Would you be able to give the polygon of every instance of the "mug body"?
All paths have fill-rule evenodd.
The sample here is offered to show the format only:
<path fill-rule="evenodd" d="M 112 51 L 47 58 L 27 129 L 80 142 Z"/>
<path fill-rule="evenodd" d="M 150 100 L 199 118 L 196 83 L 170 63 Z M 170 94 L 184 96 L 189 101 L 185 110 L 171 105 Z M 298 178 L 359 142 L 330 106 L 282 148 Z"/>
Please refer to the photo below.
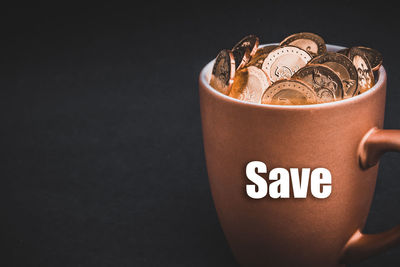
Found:
<path fill-rule="evenodd" d="M 355 97 L 335 102 L 311 105 L 289 106 L 252 104 L 228 97 L 215 90 L 208 84 L 213 62 L 210 62 L 200 73 L 199 88 L 204 147 L 209 181 L 216 210 L 227 240 L 238 262 L 243 266 L 340 266 L 339 260 L 343 247 L 354 232 L 364 226 L 371 203 L 376 181 L 378 166 L 364 170 L 360 168 L 358 156 L 358 147 L 362 138 L 372 127 L 383 127 L 386 86 L 386 73 L 382 66 L 379 71 L 376 85 L 365 93 Z M 294 198 L 292 188 L 290 192 L 290 198 L 274 199 L 268 195 L 261 199 L 252 199 L 246 193 L 246 185 L 253 183 L 246 178 L 246 165 L 254 160 L 265 162 L 268 171 L 278 167 L 287 169 L 294 168 L 308 168 L 313 169 L 323 167 L 330 171 L 332 178 L 332 190 L 329 198 L 319 199 L 311 195 L 309 187 L 307 197 L 302 199 Z M 341 47 L 328 45 L 328 50 L 335 51 Z M 261 174 L 269 184 L 268 174 Z"/>

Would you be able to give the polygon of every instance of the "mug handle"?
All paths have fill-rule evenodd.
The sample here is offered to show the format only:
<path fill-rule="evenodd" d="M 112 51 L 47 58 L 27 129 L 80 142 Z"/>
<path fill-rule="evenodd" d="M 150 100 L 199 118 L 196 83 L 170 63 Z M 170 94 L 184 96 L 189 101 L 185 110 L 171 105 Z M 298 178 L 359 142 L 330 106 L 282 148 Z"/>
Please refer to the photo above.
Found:
<path fill-rule="evenodd" d="M 347 242 L 343 250 L 341 258 L 341 263 L 347 263 L 356 262 L 377 254 L 397 245 L 400 244 L 400 225 L 399 225 L 387 231 L 376 234 L 363 234 L 359 228 Z M 362 169 L 367 169 L 377 164 L 380 158 L 385 152 L 394 151 L 400 152 L 400 130 L 386 130 L 375 128 L 373 128 L 365 135 L 360 143 L 358 152 L 360 165 Z"/>

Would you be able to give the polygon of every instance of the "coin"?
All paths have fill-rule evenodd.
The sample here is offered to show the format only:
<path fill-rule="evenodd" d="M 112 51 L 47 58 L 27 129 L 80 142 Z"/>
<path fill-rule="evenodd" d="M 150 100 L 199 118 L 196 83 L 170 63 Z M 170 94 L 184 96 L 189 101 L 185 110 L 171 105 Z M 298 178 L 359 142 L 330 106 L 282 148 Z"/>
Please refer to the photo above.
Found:
<path fill-rule="evenodd" d="M 237 49 L 232 51 L 233 57 L 234 55 L 235 65 L 235 69 L 237 70 L 242 68 L 247 64 L 250 59 L 250 52 L 249 48 L 244 47 L 244 48 Z"/>
<path fill-rule="evenodd" d="M 262 97 L 261 103 L 264 104 L 290 105 L 302 105 L 313 104 L 317 103 L 317 95 L 310 86 L 302 81 L 293 79 L 289 80 L 284 79 L 276 82 L 269 87 L 264 93 Z"/>
<path fill-rule="evenodd" d="M 366 57 L 364 51 L 356 47 L 352 47 L 349 51 L 349 57 L 351 61 L 352 61 L 356 68 L 358 73 L 358 84 L 360 93 L 362 93 L 366 91 L 374 85 L 374 78 L 373 74 L 368 58 Z"/>
<path fill-rule="evenodd" d="M 270 84 L 264 72 L 260 69 L 254 66 L 250 66 L 239 70 L 236 74 L 229 96 L 245 101 L 255 103 L 261 103 L 261 99 L 262 95 L 267 88 Z"/>
<path fill-rule="evenodd" d="M 232 86 L 235 73 L 235 63 L 233 55 L 231 51 L 225 49 L 220 52 L 216 58 L 212 71 L 210 82 L 210 85 L 223 94 L 228 95 Z"/>
<path fill-rule="evenodd" d="M 266 73 L 271 82 L 274 82 L 281 79 L 287 79 L 291 77 L 294 73 L 307 64 L 307 62 L 311 60 L 311 56 L 305 51 L 297 47 L 291 46 L 287 46 L 283 47 L 278 47 L 271 51 L 265 59 L 262 66 L 262 70 Z"/>
<path fill-rule="evenodd" d="M 357 70 L 350 59 L 348 57 L 341 54 L 332 52 L 328 52 L 313 59 L 308 64 L 321 64 L 327 66 L 337 73 L 342 82 L 343 89 L 344 93 L 344 98 L 352 97 L 358 93 L 358 75 Z"/>
<path fill-rule="evenodd" d="M 383 58 L 382 54 L 378 51 L 374 49 L 366 47 L 358 46 L 357 48 L 361 49 L 364 53 L 365 55 L 368 59 L 370 64 L 373 71 L 377 71 L 382 64 L 383 60 Z"/>
<path fill-rule="evenodd" d="M 343 90 L 342 83 L 339 77 L 333 70 L 326 66 L 322 65 L 314 64 L 316 65 L 308 65 L 304 67 L 294 74 L 293 78 L 299 79 L 311 85 L 312 89 L 316 92 L 318 98 L 318 102 L 328 102 L 343 99 Z"/>
<path fill-rule="evenodd" d="M 345 49 L 338 50 L 337 53 L 347 56 L 348 56 L 348 54 L 349 48 L 343 48 Z"/>
<path fill-rule="evenodd" d="M 383 61 L 382 54 L 376 50 L 367 47 L 359 46 L 341 49 L 335 52 L 327 52 L 325 41 L 318 35 L 306 32 L 302 32 L 288 36 L 278 45 L 268 45 L 258 48 L 259 38 L 254 35 L 248 35 L 235 44 L 231 50 L 222 50 L 215 59 L 210 80 L 210 85 L 220 92 L 234 98 L 254 103 L 261 103 L 265 91 L 266 102 L 274 104 L 298 104 L 321 103 L 329 102 L 351 97 L 364 92 L 373 86 L 375 82 L 374 71 L 378 71 Z"/>
<path fill-rule="evenodd" d="M 321 36 L 312 33 L 305 32 L 301 33 L 297 33 L 289 36 L 283 40 L 279 45 L 284 46 L 289 45 L 298 47 L 306 51 L 310 54 L 314 56 L 320 55 L 326 52 L 327 51 L 325 42 Z"/>
<path fill-rule="evenodd" d="M 277 47 L 279 46 L 275 45 L 268 45 L 270 46 L 265 46 L 261 48 L 258 49 L 247 65 L 250 66 L 255 66 L 259 68 L 262 68 L 262 65 L 265 59 L 271 51 Z"/>
<path fill-rule="evenodd" d="M 242 68 L 246 64 L 247 64 L 250 59 L 256 52 L 258 48 L 259 42 L 259 38 L 253 35 L 248 35 L 241 40 L 232 48 L 232 52 L 235 58 L 236 65 L 236 69 Z M 248 52 L 246 51 L 249 50 Z"/>
<path fill-rule="evenodd" d="M 249 48 L 250 52 L 250 56 L 253 56 L 256 52 L 258 48 L 259 43 L 259 39 L 257 36 L 253 35 L 248 35 L 241 40 L 233 47 L 232 51 L 243 48 Z"/>

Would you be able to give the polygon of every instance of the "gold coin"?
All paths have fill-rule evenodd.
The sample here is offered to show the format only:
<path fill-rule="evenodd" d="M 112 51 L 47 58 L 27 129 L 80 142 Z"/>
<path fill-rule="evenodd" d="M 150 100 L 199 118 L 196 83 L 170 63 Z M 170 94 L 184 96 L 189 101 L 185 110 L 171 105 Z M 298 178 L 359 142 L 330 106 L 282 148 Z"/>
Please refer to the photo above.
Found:
<path fill-rule="evenodd" d="M 309 62 L 309 64 L 321 64 L 327 66 L 337 73 L 342 82 L 343 89 L 344 93 L 344 98 L 352 97 L 358 93 L 358 77 L 357 70 L 350 59 L 348 57 L 341 54 L 332 52 L 329 52 L 322 55 L 316 57 Z"/>
<path fill-rule="evenodd" d="M 372 71 L 377 71 L 382 64 L 383 60 L 383 58 L 382 54 L 378 51 L 374 49 L 366 47 L 359 46 L 356 48 L 358 48 L 363 51 L 365 55 L 368 59 L 372 69 Z"/>
<path fill-rule="evenodd" d="M 223 94 L 228 95 L 230 91 L 232 86 L 235 73 L 235 63 L 233 55 L 231 51 L 225 49 L 220 52 L 216 58 L 212 71 L 210 82 L 211 86 Z"/>
<path fill-rule="evenodd" d="M 284 46 L 289 45 L 298 47 L 306 51 L 313 56 L 321 55 L 327 51 L 325 42 L 322 37 L 313 33 L 303 32 L 301 33 L 297 33 L 289 36 L 283 40 L 279 45 Z"/>
<path fill-rule="evenodd" d="M 236 64 L 236 69 L 239 69 L 245 66 L 253 55 L 255 54 L 258 48 L 259 42 L 259 38 L 253 35 L 250 35 L 245 37 L 241 40 L 232 48 L 232 52 L 234 56 Z"/>
<path fill-rule="evenodd" d="M 245 101 L 253 103 L 261 103 L 261 99 L 262 95 L 267 88 L 270 84 L 264 72 L 260 69 L 254 66 L 249 66 L 238 71 L 235 76 L 231 91 L 229 96 Z"/>
<path fill-rule="evenodd" d="M 317 95 L 310 86 L 302 81 L 293 79 L 289 80 L 284 79 L 276 82 L 267 89 L 264 93 L 262 97 L 261 103 L 264 104 L 289 105 L 302 105 L 313 104 L 317 103 Z"/>
<path fill-rule="evenodd" d="M 308 65 L 304 67 L 294 74 L 293 78 L 299 79 L 309 84 L 316 93 L 318 98 L 318 102 L 329 102 L 342 99 L 343 97 L 343 90 L 342 83 L 338 75 L 332 69 L 328 67 L 323 65 Z"/>
<path fill-rule="evenodd" d="M 351 61 L 352 61 L 356 68 L 358 73 L 358 84 L 360 93 L 362 93 L 366 91 L 373 86 L 375 82 L 373 74 L 368 58 L 366 57 L 364 51 L 356 47 L 352 47 L 349 51 L 349 57 Z"/>
<path fill-rule="evenodd" d="M 275 45 L 268 45 L 270 46 L 265 46 L 261 48 L 258 49 L 247 65 L 250 66 L 255 66 L 259 68 L 262 68 L 262 65 L 265 59 L 271 51 L 277 47 L 279 46 Z"/>
<path fill-rule="evenodd" d="M 305 51 L 297 47 L 291 46 L 287 46 L 283 47 L 278 47 L 271 51 L 265 59 L 262 66 L 262 70 L 266 73 L 271 82 L 274 82 L 281 79 L 287 79 L 291 77 L 294 73 L 307 64 L 307 62 L 311 60 L 311 56 Z"/>

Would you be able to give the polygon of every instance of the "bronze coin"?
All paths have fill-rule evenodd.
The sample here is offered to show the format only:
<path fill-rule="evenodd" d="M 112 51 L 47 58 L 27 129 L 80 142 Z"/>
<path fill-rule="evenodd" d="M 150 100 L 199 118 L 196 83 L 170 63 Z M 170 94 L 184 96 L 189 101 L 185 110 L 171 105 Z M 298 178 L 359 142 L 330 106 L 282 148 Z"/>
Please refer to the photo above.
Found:
<path fill-rule="evenodd" d="M 298 47 L 306 51 L 312 55 L 313 56 L 321 55 L 327 51 L 325 42 L 322 37 L 313 33 L 304 32 L 300 33 L 297 33 L 289 36 L 283 40 L 279 45 L 284 46 L 289 45 Z"/>
<path fill-rule="evenodd" d="M 373 71 L 377 71 L 382 64 L 383 60 L 383 58 L 382 54 L 378 51 L 374 49 L 366 47 L 358 46 L 357 48 L 361 49 L 365 54 L 365 55 L 368 59 L 370 64 Z"/>
<path fill-rule="evenodd" d="M 258 48 L 259 43 L 259 39 L 257 36 L 253 35 L 248 35 L 238 42 L 232 49 L 232 51 L 239 49 L 248 48 L 250 51 L 250 56 L 253 56 L 256 52 Z"/>
<path fill-rule="evenodd" d="M 242 68 L 247 64 L 250 59 L 250 52 L 249 48 L 239 48 L 241 49 L 232 50 L 232 53 L 234 57 L 235 63 L 235 69 L 238 70 Z"/>
<path fill-rule="evenodd" d="M 357 70 L 352 62 L 348 57 L 341 54 L 332 52 L 328 52 L 313 59 L 308 64 L 321 64 L 327 66 L 336 72 L 341 79 L 344 92 L 344 97 L 346 98 L 351 97 L 358 94 L 358 75 Z"/>
<path fill-rule="evenodd" d="M 287 105 L 302 105 L 313 104 L 317 103 L 317 95 L 310 86 L 302 81 L 293 79 L 289 80 L 284 79 L 276 82 L 269 87 L 264 93 L 262 97 L 261 103 L 264 104 Z"/>
<path fill-rule="evenodd" d="M 250 66 L 255 66 L 259 68 L 262 68 L 262 65 L 265 59 L 271 51 L 277 47 L 279 47 L 276 45 L 268 45 L 270 46 L 265 46 L 261 48 L 258 48 L 258 49 L 247 65 Z"/>
<path fill-rule="evenodd" d="M 318 102 L 329 102 L 342 99 L 343 97 L 343 88 L 342 83 L 338 75 L 330 68 L 326 66 L 322 65 L 314 64 L 316 65 L 308 65 L 304 67 L 294 74 L 293 78 L 299 79 L 311 85 L 312 89 L 316 92 L 318 98 Z"/>
<path fill-rule="evenodd" d="M 345 49 L 338 50 L 337 53 L 344 55 L 344 56 L 348 56 L 349 48 L 343 48 Z"/>
<path fill-rule="evenodd" d="M 212 71 L 210 82 L 211 86 L 223 94 L 228 95 L 231 89 L 233 81 L 235 74 L 235 61 L 233 55 L 231 51 L 225 49 L 220 52 L 216 58 Z"/>
<path fill-rule="evenodd" d="M 237 71 L 236 73 L 232 87 L 229 96 L 233 97 L 240 100 L 253 103 L 261 103 L 261 99 L 262 95 L 267 88 L 270 84 L 264 72 L 260 69 L 254 66 L 250 66 Z"/>
<path fill-rule="evenodd" d="M 241 40 L 232 48 L 232 52 L 235 58 L 236 65 L 236 69 L 242 68 L 243 67 L 247 64 L 250 59 L 256 52 L 258 48 L 259 42 L 259 38 L 253 35 L 250 35 L 245 37 Z"/>
<path fill-rule="evenodd" d="M 358 73 L 358 84 L 360 93 L 362 93 L 366 91 L 373 86 L 375 82 L 371 66 L 368 59 L 365 54 L 364 51 L 356 47 L 352 47 L 349 51 L 349 57 L 351 61 L 352 61 L 356 68 Z"/>
<path fill-rule="evenodd" d="M 304 66 L 311 60 L 311 56 L 305 51 L 297 47 L 293 46 L 286 46 L 284 47 L 278 47 L 271 51 L 265 59 L 262 66 L 262 70 L 266 73 L 271 82 L 274 82 L 281 79 L 287 79 L 291 77 L 294 73 Z"/>

